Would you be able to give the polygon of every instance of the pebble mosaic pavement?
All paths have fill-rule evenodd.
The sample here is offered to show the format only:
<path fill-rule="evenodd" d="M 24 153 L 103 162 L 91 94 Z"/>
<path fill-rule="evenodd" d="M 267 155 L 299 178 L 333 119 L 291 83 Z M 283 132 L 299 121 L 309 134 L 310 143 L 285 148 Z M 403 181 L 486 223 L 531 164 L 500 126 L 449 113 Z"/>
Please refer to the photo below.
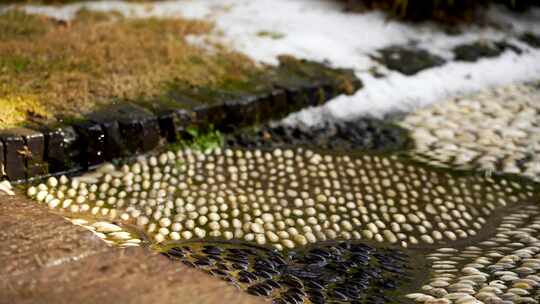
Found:
<path fill-rule="evenodd" d="M 483 93 L 470 100 L 454 101 L 413 113 L 400 123 L 406 128 L 411 128 L 416 147 L 422 154 L 413 158 L 397 153 L 335 152 L 308 147 L 255 149 L 237 148 L 217 149 L 209 153 L 181 150 L 140 157 L 136 160 L 119 166 L 105 165 L 93 172 L 74 178 L 50 178 L 44 183 L 28 188 L 28 195 L 79 225 L 87 227 L 109 244 L 122 247 L 148 245 L 170 257 L 224 279 L 249 293 L 272 298 L 275 303 L 536 303 L 540 300 L 540 241 L 537 237 L 540 224 L 537 184 L 529 178 L 487 170 L 471 170 L 469 164 L 484 164 L 484 160 L 467 157 L 469 149 L 500 160 L 518 155 L 509 161 L 521 163 L 511 170 L 503 165 L 501 171 L 536 177 L 536 157 L 523 162 L 519 153 L 531 144 L 519 132 L 535 132 L 537 90 L 523 93 L 533 99 L 523 99 L 519 92 L 536 89 L 531 85 Z M 487 124 L 493 129 L 507 130 L 508 134 L 494 141 L 483 133 L 491 130 L 483 124 L 494 113 L 503 120 Z M 433 160 L 448 162 L 451 158 L 468 170 L 446 168 Z M 453 124 L 457 127 L 453 138 L 444 126 Z M 448 149 L 448 144 L 460 145 L 464 149 Z M 467 141 L 460 138 L 468 134 L 476 139 Z M 446 132 L 428 131 L 437 128 Z M 468 127 L 466 133 L 459 126 Z"/>

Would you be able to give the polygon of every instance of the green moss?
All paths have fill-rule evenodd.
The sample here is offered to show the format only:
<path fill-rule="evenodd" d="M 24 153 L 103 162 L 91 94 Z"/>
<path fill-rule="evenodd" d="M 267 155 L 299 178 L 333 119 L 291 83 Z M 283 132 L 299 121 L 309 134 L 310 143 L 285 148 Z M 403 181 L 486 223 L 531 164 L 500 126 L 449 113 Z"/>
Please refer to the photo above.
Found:
<path fill-rule="evenodd" d="M 211 125 L 208 128 L 204 129 L 192 127 L 187 128 L 184 135 L 180 138 L 178 142 L 170 145 L 166 148 L 176 151 L 187 148 L 191 149 L 205 152 L 213 150 L 217 148 L 223 147 L 225 142 L 223 134 L 222 134 Z M 183 166 L 183 164 L 179 164 L 179 166 Z"/>
<path fill-rule="evenodd" d="M 8 55 L 0 57 L 0 71 L 4 73 L 20 73 L 26 71 L 29 67 L 32 62 L 31 60 L 23 56 L 17 55 Z"/>

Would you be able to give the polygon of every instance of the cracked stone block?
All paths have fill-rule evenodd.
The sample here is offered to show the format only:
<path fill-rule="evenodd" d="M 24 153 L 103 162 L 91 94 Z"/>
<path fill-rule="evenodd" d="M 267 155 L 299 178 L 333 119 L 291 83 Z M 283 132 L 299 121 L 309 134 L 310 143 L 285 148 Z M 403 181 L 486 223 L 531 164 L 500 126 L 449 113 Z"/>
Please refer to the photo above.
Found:
<path fill-rule="evenodd" d="M 80 153 L 78 141 L 78 136 L 73 127 L 62 127 L 58 128 L 50 129 L 42 131 L 45 135 L 45 152 L 44 156 L 45 160 L 48 164 L 50 173 L 60 173 L 79 169 L 80 165 L 78 161 L 80 158 Z"/>
<path fill-rule="evenodd" d="M 372 56 L 373 59 L 379 62 L 391 70 L 397 71 L 405 75 L 410 76 L 418 73 L 423 70 L 443 65 L 446 61 L 444 59 L 436 55 L 430 53 L 426 50 L 410 46 L 391 46 L 377 51 L 379 55 L 377 56 Z"/>
<path fill-rule="evenodd" d="M 74 124 L 74 128 L 79 137 L 80 159 L 80 163 L 85 169 L 99 164 L 105 162 L 105 134 L 101 126 L 97 123 L 86 121 L 88 122 L 79 122 Z"/>

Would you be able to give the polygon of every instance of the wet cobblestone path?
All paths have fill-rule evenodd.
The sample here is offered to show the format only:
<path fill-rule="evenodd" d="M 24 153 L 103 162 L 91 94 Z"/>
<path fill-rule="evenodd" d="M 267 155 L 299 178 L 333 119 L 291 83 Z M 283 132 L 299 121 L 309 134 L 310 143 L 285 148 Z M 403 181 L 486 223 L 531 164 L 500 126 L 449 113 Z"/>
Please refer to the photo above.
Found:
<path fill-rule="evenodd" d="M 27 190 L 29 196 L 80 226 L 87 228 L 110 245 L 123 247 L 148 246 L 172 259 L 223 279 L 251 294 L 272 299 L 276 303 L 534 303 L 538 301 L 540 260 L 538 184 L 522 175 L 470 169 L 454 169 L 426 162 L 410 153 L 323 150 L 304 144 L 300 146 L 254 148 L 234 147 L 215 149 L 206 153 L 185 149 L 165 151 L 114 166 L 109 164 L 81 176 L 52 178 Z"/>

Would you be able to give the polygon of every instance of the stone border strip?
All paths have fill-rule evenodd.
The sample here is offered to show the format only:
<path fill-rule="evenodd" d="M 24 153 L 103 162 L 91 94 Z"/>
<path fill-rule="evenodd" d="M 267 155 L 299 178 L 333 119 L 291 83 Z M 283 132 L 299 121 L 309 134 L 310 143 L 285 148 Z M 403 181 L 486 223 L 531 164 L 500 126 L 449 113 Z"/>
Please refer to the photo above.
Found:
<path fill-rule="evenodd" d="M 205 98 L 195 103 L 180 96 L 173 101 L 178 102 L 178 107 L 165 106 L 157 102 L 151 105 L 127 102 L 119 103 L 85 116 L 84 120 L 54 127 L 18 128 L 0 130 L 0 167 L 5 168 L 4 178 L 12 182 L 21 182 L 50 175 L 64 174 L 94 167 L 104 162 L 149 151 L 163 144 L 176 142 L 188 127 L 205 128 L 213 126 L 218 130 L 226 132 L 284 117 L 287 114 L 309 106 L 320 105 L 340 94 L 352 94 L 363 86 L 351 70 L 333 69 L 317 63 L 304 61 L 298 61 L 293 64 L 301 72 L 293 71 L 290 78 L 287 70 L 285 79 L 277 78 L 272 80 L 272 87 L 267 91 L 245 94 L 223 94 L 223 101 L 206 103 Z M 348 79 L 349 87 L 344 86 L 339 80 Z M 327 76 L 336 76 L 336 80 Z"/>

